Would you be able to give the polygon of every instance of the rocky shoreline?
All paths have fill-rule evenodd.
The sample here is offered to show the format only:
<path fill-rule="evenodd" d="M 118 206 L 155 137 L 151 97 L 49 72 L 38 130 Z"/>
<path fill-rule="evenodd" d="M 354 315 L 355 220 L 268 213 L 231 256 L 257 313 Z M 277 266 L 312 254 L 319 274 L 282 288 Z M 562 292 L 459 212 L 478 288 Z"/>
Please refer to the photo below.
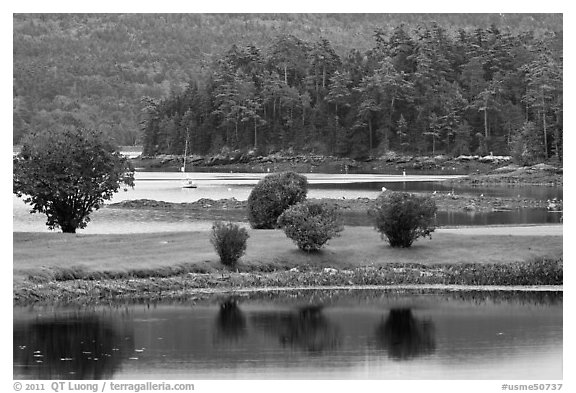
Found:
<path fill-rule="evenodd" d="M 469 176 L 452 182 L 478 185 L 487 184 L 562 186 L 563 169 L 559 163 L 552 165 L 543 163 L 530 166 L 520 166 L 513 164 L 510 156 L 465 156 L 451 157 L 446 155 L 426 156 L 413 156 L 390 152 L 378 157 L 361 160 L 340 157 L 316 155 L 298 155 L 282 153 L 276 153 L 264 156 L 236 151 L 228 153 L 209 156 L 187 156 L 186 167 L 191 171 L 203 171 L 249 173 L 262 173 L 286 171 L 293 171 L 301 173 L 336 173 L 423 174 L 464 174 Z M 177 155 L 159 155 L 154 157 L 138 156 L 131 159 L 133 166 L 141 171 L 179 171 L 183 163 L 182 157 Z"/>
<path fill-rule="evenodd" d="M 522 167 L 514 164 L 512 164 L 497 168 L 488 173 L 482 174 L 472 174 L 464 178 L 452 180 L 449 182 L 456 183 L 462 183 L 474 185 L 498 185 L 502 184 L 509 185 L 530 185 L 553 186 L 563 186 L 563 168 L 556 167 L 551 165 L 541 163 L 531 166 L 526 166 Z"/>
<path fill-rule="evenodd" d="M 243 153 L 238 151 L 209 156 L 192 155 L 186 158 L 186 167 L 208 167 L 217 170 L 225 169 L 252 172 L 265 172 L 269 169 L 277 171 L 294 170 L 301 172 L 317 172 L 318 168 L 332 169 L 331 173 L 379 173 L 383 171 L 436 171 L 448 173 L 484 173 L 511 162 L 511 158 L 507 156 L 468 156 L 462 155 L 455 158 L 446 155 L 426 156 L 417 156 L 400 154 L 393 152 L 389 152 L 380 156 L 357 160 L 351 158 L 310 154 L 305 155 L 286 152 L 279 152 L 263 156 L 257 155 L 252 152 Z M 155 169 L 178 170 L 183 164 L 182 156 L 176 155 L 159 155 L 155 156 L 141 156 L 131 159 L 135 167 L 147 169 Z"/>
<path fill-rule="evenodd" d="M 533 208 L 550 209 L 553 202 L 526 198 L 509 198 L 501 197 L 460 195 L 449 193 L 416 193 L 423 195 L 428 195 L 435 201 L 439 211 L 472 211 L 485 212 L 513 210 L 523 208 Z M 233 211 L 247 211 L 247 201 L 240 201 L 233 198 L 215 200 L 203 198 L 195 202 L 177 203 L 145 199 L 129 200 L 107 205 L 108 208 L 149 209 L 156 209 L 176 211 L 205 211 L 210 210 Z M 329 198 L 309 200 L 337 205 L 343 212 L 366 212 L 373 206 L 375 199 L 366 198 L 346 199 L 333 199 Z M 561 211 L 562 207 L 561 201 L 557 201 L 554 210 Z"/>

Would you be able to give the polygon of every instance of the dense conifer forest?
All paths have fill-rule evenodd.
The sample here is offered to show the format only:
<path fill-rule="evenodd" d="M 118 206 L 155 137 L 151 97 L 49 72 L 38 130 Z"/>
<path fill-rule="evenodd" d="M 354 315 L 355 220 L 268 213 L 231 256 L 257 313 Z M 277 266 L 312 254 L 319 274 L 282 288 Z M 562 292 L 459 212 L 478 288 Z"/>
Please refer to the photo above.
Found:
<path fill-rule="evenodd" d="M 418 154 L 517 154 L 534 161 L 562 156 L 562 74 L 563 70 L 562 15 L 558 14 L 279 14 L 188 14 L 14 15 L 14 72 L 13 137 L 16 144 L 25 133 L 43 128 L 76 126 L 101 129 L 119 144 L 143 144 L 145 154 L 182 154 L 187 139 L 190 153 L 205 154 L 237 149 L 264 153 L 281 150 L 364 158 L 390 150 Z"/>

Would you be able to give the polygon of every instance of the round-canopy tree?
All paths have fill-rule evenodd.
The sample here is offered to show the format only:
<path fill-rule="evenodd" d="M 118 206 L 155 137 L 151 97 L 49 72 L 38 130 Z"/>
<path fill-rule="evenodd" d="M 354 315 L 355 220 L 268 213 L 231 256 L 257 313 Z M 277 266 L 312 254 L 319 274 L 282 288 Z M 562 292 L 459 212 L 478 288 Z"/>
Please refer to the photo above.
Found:
<path fill-rule="evenodd" d="M 109 200 L 122 185 L 134 187 L 134 171 L 128 160 L 115 150 L 112 144 L 105 140 L 101 132 L 83 129 L 67 129 L 63 130 L 52 130 L 31 134 L 25 138 L 21 151 L 13 159 L 13 193 L 23 198 L 25 202 L 32 205 L 32 212 L 46 213 L 47 219 L 46 225 L 51 229 L 59 227 L 66 233 L 75 233 L 77 228 L 85 228 L 90 220 L 89 216 L 92 211 L 98 209 L 105 200 Z"/>

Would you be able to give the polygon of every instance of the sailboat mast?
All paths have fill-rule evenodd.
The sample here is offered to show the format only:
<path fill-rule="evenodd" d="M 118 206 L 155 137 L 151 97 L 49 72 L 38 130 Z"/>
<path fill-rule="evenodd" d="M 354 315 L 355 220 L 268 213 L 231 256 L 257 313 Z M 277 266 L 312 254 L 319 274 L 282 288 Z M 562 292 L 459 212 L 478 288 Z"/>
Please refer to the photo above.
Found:
<path fill-rule="evenodd" d="M 186 139 L 185 146 L 185 150 L 183 160 L 182 172 L 185 172 L 186 162 L 187 153 L 188 139 Z"/>

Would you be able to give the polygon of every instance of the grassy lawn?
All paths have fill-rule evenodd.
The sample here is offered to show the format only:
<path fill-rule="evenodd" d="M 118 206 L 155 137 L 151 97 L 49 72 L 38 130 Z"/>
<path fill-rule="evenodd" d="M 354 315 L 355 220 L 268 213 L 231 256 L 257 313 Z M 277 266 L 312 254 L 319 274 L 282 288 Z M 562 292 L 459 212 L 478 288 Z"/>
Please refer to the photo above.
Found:
<path fill-rule="evenodd" d="M 306 253 L 301 251 L 279 230 L 249 230 L 250 236 L 246 253 L 240 262 L 239 269 L 249 271 L 283 270 L 298 266 L 348 268 L 367 266 L 381 266 L 390 263 L 419 263 L 426 264 L 449 263 L 499 263 L 523 261 L 544 256 L 555 258 L 562 258 L 562 236 L 465 235 L 450 233 L 434 233 L 432 240 L 420 239 L 409 249 L 394 249 L 388 246 L 373 229 L 366 227 L 347 227 L 340 238 L 334 239 L 319 253 Z M 214 272 L 224 270 L 209 240 L 209 231 L 198 232 L 115 235 L 80 235 L 56 233 L 28 233 L 14 232 L 13 237 L 13 270 L 15 283 L 26 281 L 31 276 L 49 279 L 69 272 L 76 278 L 92 272 L 112 276 L 116 273 L 130 273 L 142 271 L 165 276 L 180 272 Z"/>

